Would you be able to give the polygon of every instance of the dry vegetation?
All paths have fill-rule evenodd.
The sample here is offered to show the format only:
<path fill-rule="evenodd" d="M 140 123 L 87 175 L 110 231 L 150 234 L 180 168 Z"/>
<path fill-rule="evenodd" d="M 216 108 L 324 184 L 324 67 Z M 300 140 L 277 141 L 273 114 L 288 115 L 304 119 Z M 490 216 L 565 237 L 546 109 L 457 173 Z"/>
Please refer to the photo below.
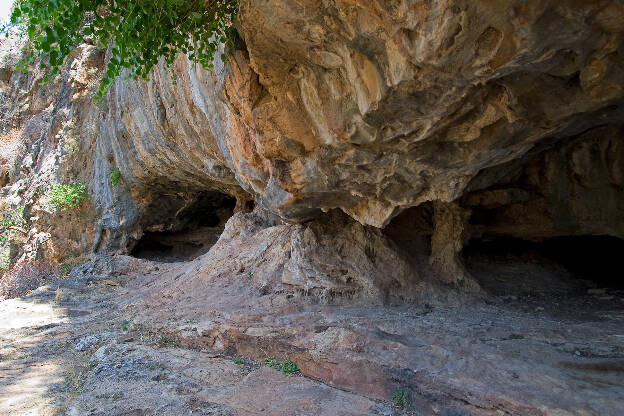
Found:
<path fill-rule="evenodd" d="M 19 262 L 14 265 L 0 277 L 0 300 L 18 297 L 26 294 L 40 286 L 44 280 L 54 277 L 58 272 L 58 267 L 46 260 L 37 260 L 32 262 Z"/>
<path fill-rule="evenodd" d="M 0 136 L 0 186 L 3 186 L 9 183 L 11 173 L 20 149 L 23 144 L 23 138 L 21 129 L 15 128 L 9 130 Z"/>

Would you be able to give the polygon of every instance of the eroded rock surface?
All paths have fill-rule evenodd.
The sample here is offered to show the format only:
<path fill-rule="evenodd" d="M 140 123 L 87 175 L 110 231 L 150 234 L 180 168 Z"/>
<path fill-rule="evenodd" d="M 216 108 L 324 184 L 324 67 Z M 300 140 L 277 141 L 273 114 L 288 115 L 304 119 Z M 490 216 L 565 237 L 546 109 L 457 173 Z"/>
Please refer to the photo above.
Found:
<path fill-rule="evenodd" d="M 396 271 L 404 287 L 421 280 L 423 274 L 436 273 L 442 283 L 478 289 L 462 264 L 461 251 L 469 239 L 500 235 L 533 240 L 572 235 L 606 235 L 621 238 L 623 79 L 621 63 L 623 7 L 618 1 L 514 1 L 503 4 L 450 0 L 427 2 L 403 0 L 367 3 L 306 1 L 288 5 L 278 0 L 258 2 L 242 0 L 239 8 L 239 39 L 226 62 L 207 72 L 180 56 L 171 71 L 156 67 L 149 83 L 117 80 L 104 102 L 95 108 L 90 102 L 106 53 L 86 44 L 77 49 L 61 80 L 47 87 L 37 88 L 38 72 L 28 77 L 11 71 L 8 62 L 2 66 L 3 108 L 8 120 L 2 128 L 16 128 L 20 136 L 6 150 L 15 153 L 22 140 L 29 156 L 6 159 L 1 175 L 7 199 L 34 212 L 38 232 L 26 237 L 22 245 L 53 236 L 64 244 L 42 249 L 48 258 L 61 259 L 69 252 L 132 252 L 147 234 L 192 231 L 199 225 L 190 215 L 200 216 L 207 196 L 236 198 L 235 211 L 249 211 L 255 203 L 288 222 L 315 221 L 296 237 L 302 242 L 329 243 L 335 236 L 321 236 L 314 225 L 333 220 L 332 210 L 342 211 L 364 226 L 384 228 L 401 212 L 433 202 L 433 229 L 426 232 L 431 244 L 422 253 L 431 256 L 419 275 L 397 263 Z M 328 262 L 323 269 L 306 263 L 317 262 L 312 252 L 296 251 L 286 269 L 295 285 L 333 291 L 336 279 L 362 273 L 357 257 Z M 89 184 L 91 203 L 80 216 L 52 216 L 40 207 L 41 196 L 50 183 L 78 179 Z M 350 225 L 346 232 L 359 248 L 378 247 L 374 257 L 399 260 L 401 254 L 370 229 Z M 389 282 L 381 280 L 360 290 L 369 295 L 381 286 L 388 295 Z M 311 284 L 306 268 L 315 270 L 322 285 Z M 87 224 L 87 234 L 62 224 Z M 119 171 L 119 183 L 111 183 L 111 172 Z M 45 175 L 28 186 L 28 178 Z"/>
<path fill-rule="evenodd" d="M 152 415 L 208 415 L 235 416 L 267 414 L 288 416 L 301 412 L 305 414 L 355 416 L 365 414 L 389 416 L 393 414 L 390 405 L 336 389 L 300 375 L 285 375 L 254 360 L 181 347 L 162 337 L 153 337 L 130 322 L 131 316 L 121 311 L 128 293 L 122 286 L 133 269 L 154 270 L 153 263 L 127 260 L 110 262 L 108 272 L 118 273 L 116 277 L 103 279 L 93 274 L 78 274 L 71 280 L 58 282 L 63 297 L 59 300 L 56 287 L 46 286 L 25 298 L 0 302 L 0 415 Z"/>
<path fill-rule="evenodd" d="M 177 84 L 172 86 L 169 75 L 158 69 L 147 86 L 118 82 L 109 98 L 109 108 L 102 135 L 102 150 L 111 154 L 134 190 L 134 198 L 180 185 L 190 188 L 217 187 L 244 198 L 245 190 L 266 208 L 286 219 L 300 220 L 333 208 L 341 209 L 362 223 L 382 227 L 405 208 L 436 200 L 449 202 L 461 196 L 478 173 L 481 187 L 494 185 L 500 177 L 486 169 L 538 153 L 545 143 L 562 144 L 590 129 L 622 120 L 622 72 L 619 63 L 622 6 L 612 1 L 569 2 L 553 1 L 515 2 L 495 5 L 487 2 L 438 1 L 431 3 L 404 1 L 366 4 L 307 2 L 287 6 L 279 2 L 241 2 L 240 17 L 242 42 L 224 67 L 220 62 L 210 74 L 179 59 L 174 70 Z"/>
<path fill-rule="evenodd" d="M 285 6 L 279 2 L 242 2 L 240 14 L 240 40 L 226 64 L 219 62 L 210 74 L 178 58 L 172 75 L 158 68 L 149 84 L 117 82 L 108 98 L 108 113 L 102 124 L 95 183 L 108 247 L 127 252 L 150 226 L 162 227 L 178 218 L 173 210 L 153 224 L 152 205 L 163 199 L 193 201 L 198 191 L 215 189 L 236 197 L 240 209 L 251 199 L 280 218 L 299 222 L 324 216 L 333 209 L 341 210 L 362 224 L 385 228 L 401 211 L 433 200 L 435 206 L 428 261 L 443 283 L 472 289 L 479 287 L 462 265 L 461 252 L 468 239 L 501 234 L 503 227 L 516 238 L 541 239 L 564 235 L 600 234 L 620 237 L 622 183 L 619 150 L 622 139 L 622 71 L 618 58 L 621 47 L 622 5 L 611 1 L 570 2 L 550 1 L 514 2 L 498 5 L 482 2 L 442 1 L 430 3 L 407 1 L 367 4 L 308 2 Z M 110 165 L 120 167 L 125 186 L 111 190 L 105 177 Z M 293 280 L 301 281 L 307 253 L 294 253 L 299 264 L 289 268 Z M 335 281 L 341 269 L 359 273 L 348 260 L 331 272 Z M 369 231 L 367 245 L 377 245 L 375 234 Z M 480 225 L 484 215 L 498 218 Z M 403 283 L 420 279 L 413 273 Z M 392 248 L 387 256 L 401 257 Z"/>
<path fill-rule="evenodd" d="M 471 179 L 483 169 L 520 158 L 545 140 L 564 140 L 593 127 L 621 120 L 622 83 L 624 75 L 620 62 L 623 5 L 612 1 L 514 1 L 506 3 L 450 1 L 421 2 L 408 0 L 364 3 L 306 1 L 284 6 L 281 1 L 241 2 L 241 28 L 249 57 L 235 55 L 225 92 L 234 114 L 227 156 L 241 184 L 265 205 L 286 218 L 297 218 L 320 209 L 340 208 L 362 223 L 382 227 L 402 209 L 432 200 L 451 201 L 462 195 Z M 493 185 L 497 177 L 481 178 Z"/>
<path fill-rule="evenodd" d="M 302 293 L 290 293 L 277 274 L 267 276 L 264 262 L 243 264 L 245 272 L 225 275 L 221 266 L 215 270 L 205 267 L 203 259 L 168 269 L 160 266 L 129 285 L 134 296 L 127 300 L 127 310 L 136 314 L 133 322 L 152 334 L 166 336 L 185 346 L 237 354 L 262 360 L 268 356 L 287 357 L 296 362 L 303 374 L 337 387 L 378 399 L 388 399 L 398 386 L 407 386 L 413 393 L 412 405 L 417 414 L 497 415 L 502 411 L 513 415 L 582 414 L 618 414 L 624 345 L 619 333 L 622 319 L 622 291 L 590 288 L 542 262 L 534 265 L 518 259 L 502 258 L 487 263 L 489 270 L 469 262 L 471 274 L 496 295 L 487 304 L 463 302 L 460 307 L 441 306 L 432 296 L 426 301 L 379 306 L 336 297 L 327 304 L 320 303 Z M 245 255 L 236 256 L 246 246 L 246 253 L 262 248 L 253 232 L 229 251 L 211 251 L 211 263 L 221 265 L 229 261 L 249 261 Z"/>

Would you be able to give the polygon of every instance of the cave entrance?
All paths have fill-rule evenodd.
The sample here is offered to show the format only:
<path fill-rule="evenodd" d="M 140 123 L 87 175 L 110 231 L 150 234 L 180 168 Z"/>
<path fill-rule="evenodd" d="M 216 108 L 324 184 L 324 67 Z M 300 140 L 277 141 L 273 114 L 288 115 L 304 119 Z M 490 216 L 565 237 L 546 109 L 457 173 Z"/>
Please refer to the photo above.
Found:
<path fill-rule="evenodd" d="M 624 252 L 624 239 L 608 236 L 589 236 L 569 236 L 552 238 L 537 242 L 505 237 L 471 240 L 462 253 L 467 268 L 479 282 L 483 288 L 497 295 L 516 293 L 535 293 L 570 292 L 578 289 L 585 290 L 592 287 L 603 288 L 624 289 L 623 262 L 621 257 Z"/>
<path fill-rule="evenodd" d="M 140 240 L 133 242 L 130 252 L 133 257 L 163 262 L 179 262 L 192 260 L 206 253 L 216 242 L 223 231 L 226 222 L 233 214 L 236 203 L 236 199 L 226 194 L 216 191 L 210 191 L 187 195 L 161 195 L 150 204 L 143 215 L 144 231 Z"/>
<path fill-rule="evenodd" d="M 431 238 L 434 226 L 433 221 L 433 205 L 430 203 L 423 203 L 421 205 L 407 209 L 394 218 L 390 222 L 383 231 L 386 236 L 406 255 L 406 259 L 411 263 L 415 270 L 428 270 L 429 266 L 429 258 L 431 251 Z"/>

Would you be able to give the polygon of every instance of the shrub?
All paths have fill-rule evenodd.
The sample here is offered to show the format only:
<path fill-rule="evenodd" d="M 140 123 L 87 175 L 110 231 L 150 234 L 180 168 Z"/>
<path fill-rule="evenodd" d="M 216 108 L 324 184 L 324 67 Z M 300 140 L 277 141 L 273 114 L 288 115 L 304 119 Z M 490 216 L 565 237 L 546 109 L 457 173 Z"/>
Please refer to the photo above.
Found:
<path fill-rule="evenodd" d="M 10 269 L 11 263 L 11 258 L 10 253 L 8 249 L 5 249 L 0 255 L 0 278 Z"/>
<path fill-rule="evenodd" d="M 57 0 L 49 2 L 38 0 L 17 0 L 11 18 L 11 25 L 23 24 L 33 48 L 21 64 L 21 69 L 25 71 L 26 65 L 40 57 L 49 57 L 40 64 L 49 71 L 44 81 L 58 74 L 61 66 L 73 48 L 84 40 L 89 38 L 102 45 L 111 45 L 111 55 L 97 95 L 101 98 L 123 68 L 129 68 L 131 77 L 147 79 L 152 68 L 162 56 L 167 67 L 171 67 L 178 52 L 187 54 L 190 60 L 206 68 L 210 66 L 220 43 L 232 44 L 233 34 L 232 22 L 238 10 L 237 0 L 158 0 L 154 1 L 136 0 L 115 1 L 111 0 Z M 3 29 L 8 34 L 8 26 Z"/>
<path fill-rule="evenodd" d="M 26 220 L 24 216 L 24 207 L 19 207 L 8 211 L 0 212 L 0 243 L 7 241 L 11 238 L 11 234 L 15 228 L 26 227 Z"/>
<path fill-rule="evenodd" d="M 18 263 L 4 273 L 0 279 L 0 300 L 18 297 L 24 295 L 40 286 L 43 280 L 48 279 L 56 275 L 57 269 L 52 263 L 42 260 L 43 261 L 24 262 Z"/>
<path fill-rule="evenodd" d="M 110 180 L 113 187 L 115 187 L 119 184 L 120 178 L 120 172 L 118 168 L 116 167 L 111 167 L 111 168 L 108 175 Z"/>
<path fill-rule="evenodd" d="M 51 208 L 61 211 L 76 207 L 85 199 L 89 198 L 86 185 L 79 182 L 72 184 L 60 184 L 52 185 L 47 195 L 49 199 L 48 206 Z"/>

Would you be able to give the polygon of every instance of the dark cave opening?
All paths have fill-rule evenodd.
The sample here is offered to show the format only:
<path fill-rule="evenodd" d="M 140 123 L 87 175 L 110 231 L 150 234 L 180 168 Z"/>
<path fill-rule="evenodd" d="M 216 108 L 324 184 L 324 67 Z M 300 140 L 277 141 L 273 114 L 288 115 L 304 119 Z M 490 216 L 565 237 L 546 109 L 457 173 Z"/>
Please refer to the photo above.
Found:
<path fill-rule="evenodd" d="M 236 199 L 226 194 L 216 191 L 208 191 L 194 194 L 181 196 L 177 194 L 170 195 L 164 194 L 155 199 L 147 208 L 143 215 L 145 225 L 143 235 L 138 241 L 134 241 L 130 249 L 130 254 L 135 257 L 154 261 L 167 262 L 175 262 L 188 261 L 205 254 L 216 242 L 220 236 L 228 219 L 233 215 L 236 204 Z"/>
<path fill-rule="evenodd" d="M 624 283 L 621 256 L 624 252 L 624 240 L 616 237 L 596 235 L 558 237 L 537 241 L 530 241 L 507 237 L 498 237 L 486 239 L 473 239 L 467 244 L 462 253 L 466 266 L 485 289 L 498 294 L 502 294 L 518 290 L 533 292 L 568 291 L 578 289 L 584 290 L 590 287 L 624 289 Z"/>
<path fill-rule="evenodd" d="M 394 218 L 390 222 L 383 231 L 386 236 L 403 252 L 416 269 L 422 269 L 428 267 L 428 260 L 431 250 L 431 236 L 433 232 L 433 205 L 430 203 L 424 203 L 419 206 L 407 209 Z"/>

